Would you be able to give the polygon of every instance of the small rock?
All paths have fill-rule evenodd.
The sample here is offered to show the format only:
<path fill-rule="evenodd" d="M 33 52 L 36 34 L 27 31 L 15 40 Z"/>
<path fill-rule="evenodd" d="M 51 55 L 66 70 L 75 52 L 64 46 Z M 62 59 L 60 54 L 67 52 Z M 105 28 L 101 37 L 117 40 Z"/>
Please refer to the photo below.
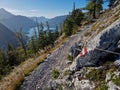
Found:
<path fill-rule="evenodd" d="M 120 90 L 120 87 L 119 87 L 116 85 L 111 81 L 107 83 L 108 87 L 108 90 Z"/>
<path fill-rule="evenodd" d="M 74 76 L 76 77 L 81 76 L 81 75 L 83 72 L 82 68 L 81 71 L 79 71 L 75 72 Z"/>
<path fill-rule="evenodd" d="M 111 75 L 109 71 L 106 75 L 105 83 L 106 82 L 107 82 L 111 79 Z"/>
<path fill-rule="evenodd" d="M 52 90 L 55 90 L 53 89 L 57 88 L 57 84 L 56 81 L 52 80 L 50 80 L 49 84 L 49 88 Z"/>
<path fill-rule="evenodd" d="M 94 83 L 93 83 L 88 80 L 80 80 L 82 81 L 76 80 L 74 84 L 75 88 L 75 90 L 93 90 L 95 87 Z"/>
<path fill-rule="evenodd" d="M 79 60 L 77 59 L 81 56 L 78 55 L 71 65 L 70 67 L 70 71 L 76 71 L 79 67 Z"/>
<path fill-rule="evenodd" d="M 116 60 L 114 63 L 114 64 L 116 67 L 120 67 L 120 60 Z"/>
<path fill-rule="evenodd" d="M 72 61 L 68 61 L 67 59 L 66 63 L 67 65 L 72 64 Z"/>
<path fill-rule="evenodd" d="M 114 72 L 115 78 L 120 78 L 120 72 L 119 71 L 116 71 Z"/>

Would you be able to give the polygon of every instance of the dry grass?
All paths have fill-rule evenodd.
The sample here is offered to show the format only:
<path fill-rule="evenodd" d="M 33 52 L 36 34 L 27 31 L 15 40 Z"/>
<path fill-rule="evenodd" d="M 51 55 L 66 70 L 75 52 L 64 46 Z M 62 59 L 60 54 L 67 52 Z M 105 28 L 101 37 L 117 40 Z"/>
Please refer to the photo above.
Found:
<path fill-rule="evenodd" d="M 11 73 L 1 80 L 0 85 L 0 90 L 13 90 L 17 87 L 15 86 L 20 83 L 24 78 L 26 74 L 27 74 L 36 67 L 38 63 L 42 62 L 47 55 L 48 54 L 44 54 L 39 57 L 40 58 L 34 59 L 30 59 L 26 61 L 17 67 L 15 67 L 13 71 Z"/>
<path fill-rule="evenodd" d="M 62 38 L 64 39 L 60 39 L 62 40 L 58 43 L 57 44 L 55 47 L 50 49 L 49 52 L 43 53 L 38 57 L 37 56 L 39 55 L 35 55 L 35 57 L 29 59 L 22 63 L 18 66 L 13 69 L 11 73 L 3 78 L 0 82 L 0 90 L 15 90 L 18 85 L 23 81 L 25 76 L 28 75 L 29 75 L 29 73 L 35 69 L 42 61 L 45 61 L 43 60 L 47 57 L 48 53 L 51 53 L 56 49 L 68 39 L 66 38 Z M 36 57 L 38 58 L 35 58 Z"/>
<path fill-rule="evenodd" d="M 97 36 L 95 35 L 102 31 L 110 25 L 115 21 L 120 18 L 120 5 L 118 5 L 118 6 L 112 9 L 107 10 L 102 14 L 100 16 L 98 20 L 91 26 L 91 30 L 94 35 L 93 34 L 92 37 Z M 95 33 L 96 34 L 94 34 L 94 33 Z"/>

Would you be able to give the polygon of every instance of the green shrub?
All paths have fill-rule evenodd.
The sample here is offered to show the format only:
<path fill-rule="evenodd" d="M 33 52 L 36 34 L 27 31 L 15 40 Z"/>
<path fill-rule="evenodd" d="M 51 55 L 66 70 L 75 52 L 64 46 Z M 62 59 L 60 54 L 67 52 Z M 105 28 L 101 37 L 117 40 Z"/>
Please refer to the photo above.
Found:
<path fill-rule="evenodd" d="M 58 78 L 60 74 L 58 70 L 59 69 L 53 69 L 52 73 L 51 73 L 53 78 L 56 79 Z"/>
<path fill-rule="evenodd" d="M 68 54 L 67 57 L 67 58 L 69 61 L 73 61 L 73 57 Z"/>
<path fill-rule="evenodd" d="M 98 90 L 108 90 L 108 88 L 106 84 L 102 84 L 98 85 L 99 86 L 95 89 Z"/>
<path fill-rule="evenodd" d="M 101 70 L 93 69 L 93 70 L 89 72 L 90 73 L 85 76 L 92 81 L 101 82 L 99 81 L 104 81 L 106 77 L 106 71 L 105 70 Z"/>
<path fill-rule="evenodd" d="M 71 72 L 72 71 L 68 70 L 64 72 L 64 76 L 66 76 L 71 74 Z"/>
<path fill-rule="evenodd" d="M 63 89 L 62 85 L 59 85 L 58 89 L 59 87 L 59 90 L 63 90 Z"/>
<path fill-rule="evenodd" d="M 115 78 L 117 79 L 112 79 L 113 82 L 118 86 L 120 86 L 120 78 Z"/>

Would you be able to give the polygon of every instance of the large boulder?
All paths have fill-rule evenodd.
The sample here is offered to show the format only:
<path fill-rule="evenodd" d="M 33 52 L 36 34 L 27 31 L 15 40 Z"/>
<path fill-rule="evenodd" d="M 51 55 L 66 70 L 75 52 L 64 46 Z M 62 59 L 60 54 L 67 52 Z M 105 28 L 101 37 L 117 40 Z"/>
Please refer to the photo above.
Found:
<path fill-rule="evenodd" d="M 72 57 L 76 57 L 80 52 L 80 48 L 78 44 L 76 43 L 70 48 L 69 53 L 69 55 Z"/>
<path fill-rule="evenodd" d="M 112 53 L 110 53 L 96 49 L 98 48 L 103 50 L 107 50 L 115 52 L 119 52 L 120 49 L 118 48 L 119 44 L 118 45 L 120 38 L 120 19 L 118 20 L 111 25 L 100 33 L 88 43 L 88 48 L 89 48 L 92 50 L 90 51 L 83 57 L 79 57 L 76 61 L 77 65 L 73 67 L 77 67 L 81 68 L 79 67 L 92 66 L 99 66 L 108 60 L 113 60 L 113 61 L 120 56 Z"/>

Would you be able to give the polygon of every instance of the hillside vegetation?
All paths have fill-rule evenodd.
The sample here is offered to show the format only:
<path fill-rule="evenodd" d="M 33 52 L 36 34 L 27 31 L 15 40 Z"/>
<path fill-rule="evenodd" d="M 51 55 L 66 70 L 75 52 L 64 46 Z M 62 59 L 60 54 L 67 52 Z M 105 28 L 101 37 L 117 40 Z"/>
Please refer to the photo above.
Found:
<path fill-rule="evenodd" d="M 76 55 L 71 56 L 67 54 L 71 51 L 76 51 L 75 48 L 79 46 L 75 45 L 80 42 L 78 41 L 81 40 L 84 44 L 86 48 L 99 34 L 100 33 L 105 30 L 105 34 L 106 32 L 106 28 L 112 24 L 113 22 L 113 24 L 117 22 L 119 23 L 120 13 L 120 3 L 113 7 L 112 6 L 110 2 L 110 8 L 102 12 L 101 6 L 103 2 L 98 2 L 95 0 L 91 0 L 86 6 L 85 8 L 81 9 L 76 9 L 75 7 L 75 3 L 74 3 L 72 12 L 70 12 L 65 21 L 64 24 L 60 24 L 60 31 L 58 30 L 59 26 L 56 26 L 54 33 L 50 28 L 49 22 L 46 22 L 47 29 L 45 32 L 43 23 L 37 23 L 37 26 L 38 36 L 35 30 L 34 34 L 26 46 L 23 40 L 22 39 L 23 37 L 21 33 L 15 33 L 18 38 L 19 42 L 21 46 L 20 47 L 16 49 L 8 45 L 8 49 L 7 54 L 1 50 L 0 58 L 1 60 L 0 69 L 4 64 L 6 69 L 6 73 L 2 73 L 3 72 L 5 72 L 1 69 L 1 79 L 0 86 L 0 90 L 12 90 L 20 88 L 22 90 L 26 90 L 31 88 L 36 89 L 44 89 L 42 90 L 50 89 L 54 90 L 58 89 L 63 90 L 69 90 L 74 88 L 78 90 L 83 86 L 89 85 L 87 86 L 88 90 L 92 90 L 93 88 L 97 90 L 107 90 L 111 83 L 118 88 L 119 88 L 119 81 L 118 83 L 119 78 L 115 72 L 119 73 L 117 68 L 114 66 L 112 67 L 114 59 L 113 61 L 112 59 L 115 56 L 111 55 L 112 58 L 107 58 L 108 53 L 101 53 L 100 51 L 94 50 L 89 53 L 85 58 L 76 57 L 79 53 L 80 52 L 74 53 Z M 106 81 L 103 79 L 106 79 L 109 73 L 111 74 L 110 83 L 108 79 Z M 104 58 L 100 58 L 97 54 L 101 54 L 101 56 L 102 56 L 106 55 L 106 57 Z M 6 66 L 6 62 L 2 60 L 6 59 L 8 63 L 9 61 L 8 66 Z M 118 41 L 115 42 L 113 46 L 117 48 L 116 43 L 118 43 Z M 84 13 L 83 14 L 82 10 L 88 10 L 88 12 Z M 103 33 L 103 37 L 110 34 L 111 36 L 111 33 L 109 33 L 105 35 Z M 96 52 L 96 58 L 93 57 Z M 26 75 L 30 75 L 28 77 L 24 78 Z M 111 28 L 115 27 L 116 26 L 112 25 Z M 89 61 L 93 61 L 93 63 L 89 63 Z M 99 66 L 102 65 L 102 69 L 101 67 L 96 67 L 97 66 Z M 115 73 L 112 77 L 112 74 L 111 73 Z M 117 52 L 119 53 L 119 48 Z M 5 54 L 7 56 L 4 58 Z M 85 67 L 90 67 L 91 68 L 87 68 Z M 75 50 L 71 50 L 71 48 L 73 49 Z M 34 71 L 31 73 L 29 72 Z M 98 5 L 98 7 L 95 6 Z M 98 40 L 95 41 L 98 42 Z M 95 47 L 97 47 L 96 44 Z M 110 29 L 109 32 L 111 31 Z M 66 60 L 69 59 L 71 60 Z M 98 60 L 99 62 L 96 61 Z M 115 77 L 114 79 L 113 76 Z"/>

